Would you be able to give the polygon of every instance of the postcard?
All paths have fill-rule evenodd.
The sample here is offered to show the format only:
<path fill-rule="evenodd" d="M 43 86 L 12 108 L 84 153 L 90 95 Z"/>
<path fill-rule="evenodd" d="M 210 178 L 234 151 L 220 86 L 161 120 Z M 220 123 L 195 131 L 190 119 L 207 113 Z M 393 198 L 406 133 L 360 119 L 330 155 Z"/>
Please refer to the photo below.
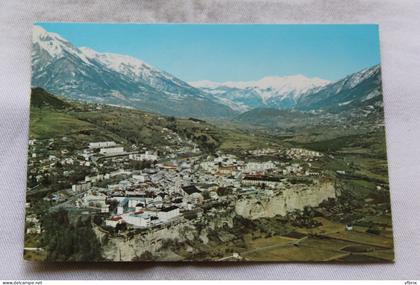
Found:
<path fill-rule="evenodd" d="M 394 262 L 394 251 L 386 149 L 378 25 L 283 25 L 36 23 L 33 28 L 32 49 L 32 72 L 26 201 L 24 259 L 32 261 L 98 261 L 119 262 L 152 261 L 329 262 L 350 263 Z"/>

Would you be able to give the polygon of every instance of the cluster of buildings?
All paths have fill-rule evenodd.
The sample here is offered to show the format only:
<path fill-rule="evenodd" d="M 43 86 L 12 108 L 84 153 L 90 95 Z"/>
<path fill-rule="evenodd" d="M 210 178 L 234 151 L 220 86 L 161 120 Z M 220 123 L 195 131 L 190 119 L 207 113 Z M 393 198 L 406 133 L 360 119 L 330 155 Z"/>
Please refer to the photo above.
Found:
<path fill-rule="evenodd" d="M 290 158 L 291 159 L 295 159 L 307 161 L 313 161 L 323 156 L 323 154 L 319 152 L 305 149 L 299 148 L 290 148 L 285 151 L 286 156 Z"/>
<path fill-rule="evenodd" d="M 312 175 L 309 163 L 303 164 L 296 162 L 279 161 L 277 157 L 279 151 L 271 149 L 254 150 L 248 158 L 240 158 L 232 154 L 217 152 L 213 155 L 204 155 L 196 145 L 190 141 L 183 142 L 180 137 L 167 134 L 177 140 L 176 145 L 163 146 L 159 149 L 142 149 L 132 146 L 130 151 L 125 151 L 123 147 L 112 141 L 90 142 L 86 148 L 78 149 L 64 147 L 60 149 L 54 148 L 54 141 L 30 141 L 30 152 L 35 154 L 30 161 L 31 165 L 29 175 L 36 180 L 34 184 L 43 182 L 37 180 L 38 174 L 42 176 L 54 169 L 63 182 L 79 167 L 78 173 L 86 173 L 71 185 L 70 189 L 55 193 L 52 202 L 101 214 L 104 228 L 115 228 L 123 224 L 129 228 L 137 229 L 152 228 L 156 226 L 168 225 L 176 221 L 182 220 L 185 215 L 192 212 L 201 213 L 206 203 L 216 203 L 226 201 L 235 202 L 235 195 L 262 191 L 269 192 L 287 185 L 287 179 L 291 176 L 304 176 Z M 298 160 L 314 159 L 323 155 L 319 153 L 302 149 L 291 149 L 286 151 L 287 155 Z M 133 166 L 138 162 L 148 162 L 145 167 L 137 168 Z M 40 154 L 36 149 L 46 148 L 47 152 Z M 59 144 L 71 143 L 64 139 Z"/>
<path fill-rule="evenodd" d="M 250 155 L 251 154 L 255 156 L 264 156 L 278 154 L 279 152 L 280 151 L 270 148 L 264 148 L 262 149 L 258 149 L 250 151 Z"/>

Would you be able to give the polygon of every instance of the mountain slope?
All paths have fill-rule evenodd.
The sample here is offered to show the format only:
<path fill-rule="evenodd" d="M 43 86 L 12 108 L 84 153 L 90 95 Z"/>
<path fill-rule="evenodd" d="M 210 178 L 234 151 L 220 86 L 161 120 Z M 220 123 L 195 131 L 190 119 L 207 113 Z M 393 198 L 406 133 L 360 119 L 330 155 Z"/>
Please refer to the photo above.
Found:
<path fill-rule="evenodd" d="M 296 108 L 302 110 L 324 110 L 335 113 L 371 105 L 378 106 L 382 106 L 382 100 L 381 77 L 380 66 L 378 65 L 364 69 L 348 76 L 334 83 L 329 84 L 318 90 L 300 98 L 297 103 Z"/>
<path fill-rule="evenodd" d="M 31 97 L 31 101 L 30 103 L 31 107 L 41 108 L 45 108 L 50 107 L 54 109 L 64 109 L 70 106 L 68 103 L 50 94 L 41 88 L 33 88 L 32 90 Z"/>
<path fill-rule="evenodd" d="M 64 100 L 40 88 L 33 88 L 31 94 L 30 139 L 56 139 L 61 144 L 65 144 L 67 149 L 71 148 L 82 149 L 90 142 L 111 140 L 123 145 L 129 151 L 134 143 L 137 147 L 157 148 L 165 152 L 167 145 L 175 149 L 180 147 L 180 141 L 174 137 L 182 138 L 184 144 L 196 143 L 202 152 L 213 152 L 218 149 L 224 151 L 235 152 L 241 149 L 252 149 L 265 146 L 269 142 L 276 145 L 280 143 L 273 137 L 261 135 L 256 136 L 239 129 L 234 129 L 212 124 L 203 120 L 167 117 L 138 110 L 98 104 Z"/>
<path fill-rule="evenodd" d="M 35 26 L 33 36 L 32 65 L 32 85 L 41 87 L 54 93 L 66 96 L 71 98 L 132 107 L 168 115 L 183 116 L 212 117 L 227 117 L 232 116 L 236 113 L 229 107 L 215 100 L 210 96 L 167 73 L 159 70 L 133 57 L 107 53 L 99 53 L 87 48 L 78 48 L 57 34 L 48 32 L 39 26 Z"/>

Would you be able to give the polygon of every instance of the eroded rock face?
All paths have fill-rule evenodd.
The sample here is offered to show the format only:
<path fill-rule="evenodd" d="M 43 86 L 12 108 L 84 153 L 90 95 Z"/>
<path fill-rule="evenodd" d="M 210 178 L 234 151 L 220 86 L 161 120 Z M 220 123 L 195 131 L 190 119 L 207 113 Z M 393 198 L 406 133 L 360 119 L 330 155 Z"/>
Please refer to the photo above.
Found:
<path fill-rule="evenodd" d="M 183 257 L 178 256 L 167 247 L 167 243 L 187 243 L 190 241 L 200 241 L 203 245 L 208 245 L 210 241 L 210 237 L 209 233 L 212 231 L 220 232 L 219 239 L 224 240 L 230 240 L 232 237 L 227 233 L 221 230 L 234 227 L 234 219 L 236 215 L 252 220 L 265 217 L 273 217 L 279 215 L 285 216 L 288 212 L 296 210 L 303 210 L 305 206 L 315 207 L 328 198 L 336 198 L 336 193 L 333 182 L 323 182 L 316 182 L 312 185 L 291 185 L 267 195 L 262 194 L 252 195 L 237 200 L 234 208 L 232 207 L 210 211 L 197 220 L 191 221 L 185 220 L 178 224 L 168 227 L 136 234 L 130 237 L 122 236 L 114 236 L 105 232 L 98 227 L 93 227 L 102 247 L 102 255 L 106 260 L 121 261 L 129 261 L 143 259 L 145 254 L 149 254 L 162 260 L 169 260 L 173 261 L 183 259 Z M 195 251 L 196 249 L 190 247 L 189 251 Z"/>
<path fill-rule="evenodd" d="M 209 242 L 209 231 L 217 231 L 220 229 L 233 227 L 233 220 L 236 215 L 232 208 L 228 210 L 213 211 L 211 215 L 203 215 L 200 219 L 192 221 L 184 220 L 178 224 L 173 225 L 161 229 L 157 229 L 135 234 L 131 237 L 111 235 L 97 226 L 93 228 L 96 235 L 101 244 L 103 259 L 115 261 L 130 261 L 144 259 L 144 255 L 149 254 L 160 260 L 175 261 L 184 259 L 184 257 L 177 255 L 166 245 L 194 241 L 198 240 L 206 246 Z M 185 250 L 192 253 L 197 249 L 186 246 Z"/>
<path fill-rule="evenodd" d="M 296 210 L 303 210 L 305 206 L 314 207 L 318 206 L 321 202 L 330 198 L 336 198 L 336 192 L 332 182 L 319 182 L 312 185 L 293 185 L 282 190 L 270 197 L 262 195 L 260 196 L 250 196 L 237 200 L 235 207 L 235 212 L 242 217 L 252 220 L 265 217 L 273 217 L 277 215 L 285 216 L 288 212 Z"/>
<path fill-rule="evenodd" d="M 130 261 L 138 259 L 147 252 L 151 253 L 154 256 L 164 255 L 164 251 L 162 249 L 165 241 L 175 241 L 182 242 L 189 238 L 193 239 L 195 238 L 193 234 L 195 231 L 194 226 L 188 223 L 182 223 L 170 227 L 134 235 L 130 238 L 118 236 L 110 236 L 109 234 L 102 232 L 97 226 L 94 230 L 102 246 L 102 255 L 105 259 L 115 261 Z M 171 260 L 176 260 L 173 258 L 168 258 Z"/>

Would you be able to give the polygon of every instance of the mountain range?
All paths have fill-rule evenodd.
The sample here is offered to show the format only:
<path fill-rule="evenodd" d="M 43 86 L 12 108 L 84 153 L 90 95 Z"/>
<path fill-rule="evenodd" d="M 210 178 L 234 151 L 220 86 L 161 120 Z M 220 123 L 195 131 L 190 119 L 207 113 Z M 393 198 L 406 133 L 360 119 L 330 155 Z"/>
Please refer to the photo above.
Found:
<path fill-rule="evenodd" d="M 134 57 L 110 53 L 103 53 L 84 47 L 77 47 L 59 35 L 49 32 L 35 25 L 33 35 L 32 66 L 32 86 L 43 88 L 54 94 L 77 100 L 83 100 L 112 105 L 124 106 L 172 116 L 210 118 L 233 118 L 245 112 L 260 108 L 269 109 L 283 109 L 316 112 L 323 111 L 328 112 L 357 111 L 361 106 L 382 104 L 380 65 L 367 68 L 334 82 L 315 77 L 309 78 L 302 75 L 280 76 L 269 76 L 256 81 L 219 83 L 206 80 L 188 83 L 164 71 L 158 69 Z"/>
<path fill-rule="evenodd" d="M 298 99 L 303 96 L 320 88 L 331 82 L 318 78 L 309 78 L 302 75 L 283 76 L 282 77 L 276 76 L 265 77 L 257 81 L 237 82 L 227 82 L 221 83 L 204 80 L 205 81 L 190 82 L 190 85 L 198 88 L 207 93 L 212 94 L 221 101 L 227 103 L 233 108 L 240 111 L 245 111 L 259 107 L 270 107 L 274 108 L 287 109 L 295 106 Z"/>
<path fill-rule="evenodd" d="M 167 115 L 182 116 L 217 117 L 227 117 L 236 114 L 233 110 L 227 106 L 209 98 L 206 93 L 167 73 L 159 70 L 133 57 L 109 53 L 100 53 L 88 48 L 78 48 L 57 34 L 48 32 L 36 25 L 33 34 L 32 67 L 32 86 L 43 88 L 54 94 L 61 95 L 74 99 L 78 99 L 102 103 L 132 107 Z"/>

